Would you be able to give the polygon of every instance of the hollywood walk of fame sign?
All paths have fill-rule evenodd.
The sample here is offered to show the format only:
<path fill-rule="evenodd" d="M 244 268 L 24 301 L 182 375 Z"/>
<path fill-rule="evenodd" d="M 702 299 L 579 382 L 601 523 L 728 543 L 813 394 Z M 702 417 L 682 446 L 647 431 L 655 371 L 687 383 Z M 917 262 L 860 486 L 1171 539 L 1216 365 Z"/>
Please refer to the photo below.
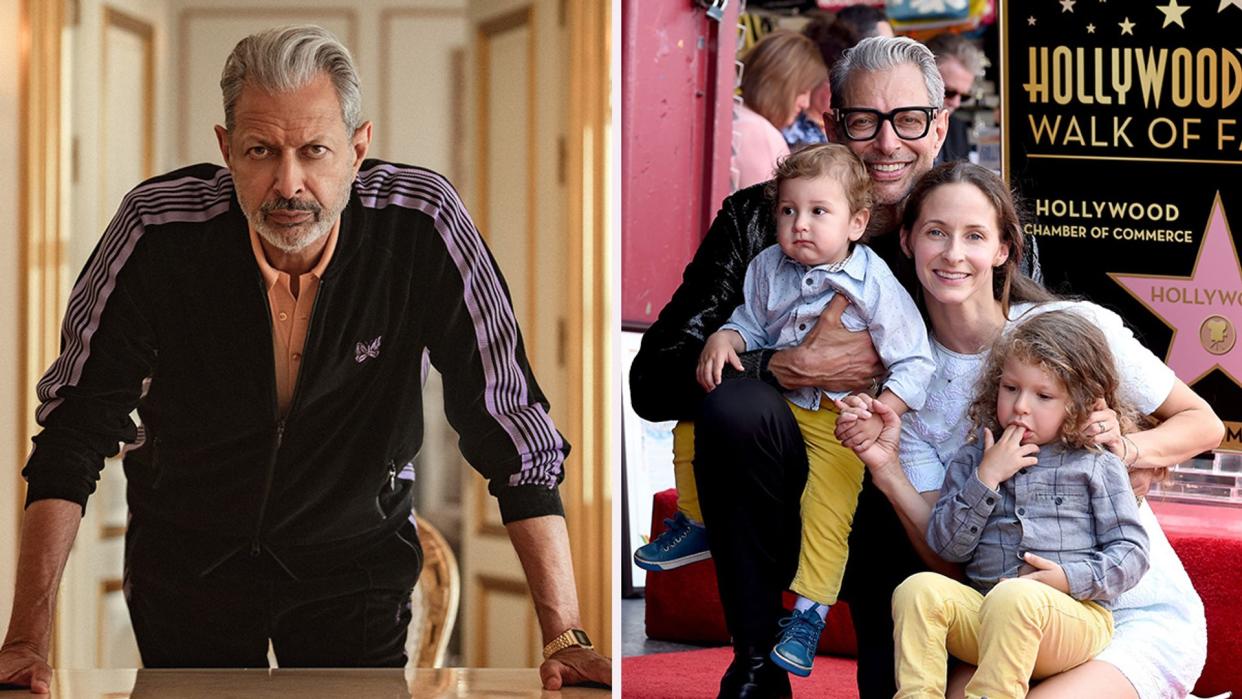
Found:
<path fill-rule="evenodd" d="M 1141 341 L 1211 403 L 1228 427 L 1223 449 L 1242 451 L 1242 262 L 1242 53 L 1242 4 L 1155 0 L 1107 3 L 1079 1 L 1067 9 L 1059 0 L 1002 0 L 999 14 L 1002 56 L 1002 156 L 1005 175 L 1027 203 L 1026 233 L 1037 239 L 1046 283 L 1052 290 L 1086 298 L 1118 311 Z"/>

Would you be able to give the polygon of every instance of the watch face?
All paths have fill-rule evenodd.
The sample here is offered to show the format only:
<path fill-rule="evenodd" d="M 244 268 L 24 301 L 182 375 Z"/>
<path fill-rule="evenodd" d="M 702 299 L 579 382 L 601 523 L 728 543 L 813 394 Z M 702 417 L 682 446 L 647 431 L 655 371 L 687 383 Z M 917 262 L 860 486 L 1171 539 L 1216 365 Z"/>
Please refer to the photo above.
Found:
<path fill-rule="evenodd" d="M 585 631 L 578 629 L 574 629 L 573 632 L 574 637 L 577 643 L 583 646 L 592 646 L 591 642 Z"/>

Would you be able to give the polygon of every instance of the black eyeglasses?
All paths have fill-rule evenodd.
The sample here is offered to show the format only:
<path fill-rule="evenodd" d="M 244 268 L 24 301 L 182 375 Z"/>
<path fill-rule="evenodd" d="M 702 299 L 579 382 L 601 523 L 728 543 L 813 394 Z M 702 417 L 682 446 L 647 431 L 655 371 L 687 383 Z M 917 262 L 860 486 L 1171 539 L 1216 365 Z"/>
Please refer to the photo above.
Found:
<path fill-rule="evenodd" d="M 950 101 L 959 98 L 964 102 L 968 102 L 972 97 L 971 91 L 961 92 L 953 89 L 947 88 L 945 90 L 944 97 L 946 101 Z"/>
<path fill-rule="evenodd" d="M 932 119 L 937 111 L 935 107 L 903 107 L 884 113 L 874 109 L 858 108 L 836 109 L 836 120 L 841 127 L 841 131 L 848 140 L 857 141 L 867 141 L 876 137 L 885 121 L 890 122 L 896 135 L 903 140 L 915 140 L 923 138 L 929 131 Z M 831 115 L 825 113 L 825 121 Z"/>

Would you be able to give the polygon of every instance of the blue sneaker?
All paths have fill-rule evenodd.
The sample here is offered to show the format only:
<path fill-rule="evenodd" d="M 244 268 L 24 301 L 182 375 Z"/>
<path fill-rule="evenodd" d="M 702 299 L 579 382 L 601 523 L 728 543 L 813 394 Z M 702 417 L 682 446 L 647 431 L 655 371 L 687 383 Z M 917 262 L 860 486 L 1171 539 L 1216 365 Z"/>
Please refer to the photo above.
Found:
<path fill-rule="evenodd" d="M 701 525 L 695 524 L 679 511 L 674 518 L 664 520 L 666 530 L 648 543 L 638 548 L 633 555 L 635 564 L 647 571 L 671 570 L 698 561 L 711 558 L 705 528 Z"/>
<path fill-rule="evenodd" d="M 810 676 L 820 634 L 826 625 L 816 610 L 819 605 L 815 605 L 803 611 L 794 611 L 790 616 L 780 620 L 780 626 L 784 629 L 778 642 L 769 656 L 775 664 L 791 673 L 803 677 Z"/>

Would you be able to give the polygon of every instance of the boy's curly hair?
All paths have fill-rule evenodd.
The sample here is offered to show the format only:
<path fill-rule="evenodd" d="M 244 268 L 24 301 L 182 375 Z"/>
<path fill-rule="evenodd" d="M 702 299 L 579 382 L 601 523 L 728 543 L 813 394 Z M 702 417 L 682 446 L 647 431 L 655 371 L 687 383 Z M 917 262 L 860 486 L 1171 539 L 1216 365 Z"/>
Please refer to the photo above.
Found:
<path fill-rule="evenodd" d="M 1117 413 L 1123 434 L 1135 431 L 1140 418 L 1135 408 L 1122 400 L 1118 393 L 1120 384 L 1113 357 L 1103 333 L 1084 316 L 1069 310 L 1051 310 L 1023 320 L 995 343 L 985 365 L 975 397 L 968 411 L 971 427 L 970 440 L 976 440 L 982 428 L 989 428 L 998 438 L 1004 427 L 997 422 L 996 409 L 1000 378 L 1007 360 L 1016 359 L 1040 367 L 1058 380 L 1067 393 L 1067 413 L 1061 429 L 1060 441 L 1074 448 L 1091 448 L 1094 435 L 1086 422 L 1097 400 L 1101 399 Z"/>
<path fill-rule="evenodd" d="M 779 205 L 779 188 L 783 182 L 793 179 L 826 176 L 838 180 L 844 192 L 852 214 L 864 209 L 870 209 L 873 204 L 872 183 L 865 166 L 859 158 L 844 145 L 828 143 L 806 147 L 780 159 L 774 173 L 773 179 L 765 186 L 765 194 L 775 207 Z"/>

